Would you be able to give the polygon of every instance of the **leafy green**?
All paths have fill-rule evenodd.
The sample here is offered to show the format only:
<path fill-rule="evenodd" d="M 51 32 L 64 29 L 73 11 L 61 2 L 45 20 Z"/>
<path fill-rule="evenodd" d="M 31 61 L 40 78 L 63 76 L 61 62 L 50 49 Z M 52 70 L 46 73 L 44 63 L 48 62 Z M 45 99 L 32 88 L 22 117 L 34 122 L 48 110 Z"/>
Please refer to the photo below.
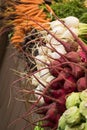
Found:
<path fill-rule="evenodd" d="M 51 7 L 54 11 L 56 15 L 60 18 L 64 18 L 68 16 L 74 16 L 80 19 L 81 22 L 83 22 L 87 23 L 87 14 L 86 16 L 87 9 L 84 5 L 84 0 L 71 0 L 73 1 L 64 2 L 60 1 L 62 2 L 54 2 L 51 6 Z"/>

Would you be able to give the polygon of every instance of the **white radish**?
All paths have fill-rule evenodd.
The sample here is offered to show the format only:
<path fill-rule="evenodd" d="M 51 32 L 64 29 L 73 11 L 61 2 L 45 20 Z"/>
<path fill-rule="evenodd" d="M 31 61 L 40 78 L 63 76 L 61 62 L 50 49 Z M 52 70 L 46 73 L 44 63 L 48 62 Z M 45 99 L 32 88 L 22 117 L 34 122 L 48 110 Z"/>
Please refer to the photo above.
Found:
<path fill-rule="evenodd" d="M 73 40 L 74 39 L 72 35 L 69 30 L 67 30 L 62 34 L 61 38 Z M 70 30 L 76 34 L 78 37 L 78 29 L 76 28 L 70 28 Z"/>
<path fill-rule="evenodd" d="M 42 92 L 40 92 L 44 90 L 44 88 L 40 83 L 35 90 L 35 93 L 39 93 L 42 94 Z M 42 96 L 39 102 L 41 103 L 39 104 L 42 104 L 44 103 L 44 100 Z M 41 95 L 35 94 L 36 99 L 37 98 L 40 98 Z"/>
<path fill-rule="evenodd" d="M 58 45 L 58 47 L 56 49 L 59 53 L 64 54 L 66 54 L 66 51 L 63 45 Z"/>
<path fill-rule="evenodd" d="M 48 83 L 54 79 L 55 79 L 55 77 L 51 75 L 46 79 L 47 84 Z"/>
<path fill-rule="evenodd" d="M 56 26 L 58 27 L 54 27 L 52 31 L 54 33 L 58 35 L 61 35 L 65 30 L 65 28 L 61 26 Z"/>
<path fill-rule="evenodd" d="M 79 26 L 79 19 L 77 17 L 71 16 L 69 16 L 65 18 L 64 21 L 67 26 L 70 27 L 78 28 Z"/>
<path fill-rule="evenodd" d="M 50 23 L 51 30 L 52 29 L 55 27 L 59 26 L 63 26 L 63 25 L 60 21 L 56 20 L 51 22 Z"/>

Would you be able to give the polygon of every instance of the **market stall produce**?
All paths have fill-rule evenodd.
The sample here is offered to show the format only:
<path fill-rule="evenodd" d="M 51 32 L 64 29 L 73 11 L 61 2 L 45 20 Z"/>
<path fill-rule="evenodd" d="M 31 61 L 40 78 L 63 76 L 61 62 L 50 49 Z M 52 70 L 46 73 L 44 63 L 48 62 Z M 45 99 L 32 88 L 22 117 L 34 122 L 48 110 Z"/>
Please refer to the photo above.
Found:
<path fill-rule="evenodd" d="M 15 14 L 13 22 L 11 19 L 11 24 L 13 27 L 13 31 L 9 35 L 9 39 L 15 48 L 16 47 L 19 54 L 18 56 L 23 60 L 24 64 L 23 72 L 18 71 L 14 70 L 19 77 L 18 81 L 14 81 L 13 85 L 19 81 L 23 82 L 26 78 L 28 85 L 18 91 L 17 99 L 20 101 L 24 101 L 32 105 L 28 108 L 27 106 L 27 112 L 22 115 L 17 120 L 13 121 L 10 125 L 14 124 L 18 120 L 24 119 L 29 123 L 23 130 L 29 127 L 30 124 L 36 126 L 34 130 L 40 129 L 45 130 L 46 127 L 53 130 L 72 130 L 77 129 L 86 130 L 86 124 L 87 126 L 86 117 L 86 111 L 87 111 L 85 107 L 86 101 L 81 101 L 87 97 L 81 96 L 86 93 L 87 85 L 87 44 L 86 46 L 87 40 L 87 26 L 86 22 L 83 22 L 87 17 L 80 17 L 81 13 L 82 15 L 86 14 L 87 9 L 85 5 L 84 1 L 80 1 L 74 0 L 66 2 L 64 1 L 61 2 L 57 1 L 53 1 L 49 2 L 41 0 L 40 1 L 22 0 L 20 1 L 16 1 L 13 12 L 11 13 Z M 26 119 L 31 117 L 35 113 L 40 116 L 32 121 Z M 69 10 L 71 7 L 71 13 Z M 63 9 L 63 13 L 60 11 Z M 32 99 L 32 95 L 35 97 Z M 46 4 L 50 3 L 50 5 Z M 58 8 L 58 10 L 55 9 Z M 74 7 L 75 4 L 75 9 Z"/>

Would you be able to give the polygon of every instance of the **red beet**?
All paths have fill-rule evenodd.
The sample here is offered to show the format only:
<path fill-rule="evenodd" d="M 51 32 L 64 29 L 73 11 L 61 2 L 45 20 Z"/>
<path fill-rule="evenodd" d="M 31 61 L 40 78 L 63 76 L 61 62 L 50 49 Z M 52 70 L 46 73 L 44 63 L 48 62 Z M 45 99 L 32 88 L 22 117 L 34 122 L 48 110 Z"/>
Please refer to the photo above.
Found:
<path fill-rule="evenodd" d="M 51 95 L 52 96 L 57 99 L 61 99 L 59 98 L 65 95 L 65 90 L 64 89 L 52 90 L 53 89 L 49 90 L 49 92 Z"/>
<path fill-rule="evenodd" d="M 48 119 L 51 121 L 55 122 L 56 118 L 57 118 L 58 110 L 56 108 L 56 103 L 53 103 L 53 106 L 47 111 L 46 116 L 48 116 Z"/>
<path fill-rule="evenodd" d="M 61 71 L 60 72 L 57 78 L 51 81 L 50 86 L 50 88 L 55 90 L 58 89 L 63 88 L 64 80 L 65 82 L 66 78 L 70 77 L 71 74 L 69 73 L 71 73 L 70 68 L 66 67 L 61 69 L 63 70 Z"/>
<path fill-rule="evenodd" d="M 60 99 L 62 102 L 62 104 L 57 103 L 58 107 L 57 105 L 58 112 L 61 116 L 63 113 L 66 109 L 65 103 L 66 101 L 65 95 L 63 98 L 63 95 Z"/>
<path fill-rule="evenodd" d="M 78 52 L 81 57 L 81 59 L 84 63 L 86 61 L 86 57 L 83 51 L 80 49 L 79 52 Z"/>
<path fill-rule="evenodd" d="M 81 58 L 79 54 L 76 52 L 72 51 L 70 52 L 65 55 L 69 61 L 76 62 L 76 63 L 81 62 Z"/>
<path fill-rule="evenodd" d="M 55 81 L 51 83 L 50 88 L 54 90 L 56 90 L 62 88 L 62 87 L 64 83 L 64 79 L 62 80 L 54 80 L 56 81 L 52 80 Z"/>
<path fill-rule="evenodd" d="M 77 51 L 78 49 L 78 43 L 74 41 L 68 40 L 64 46 L 66 51 L 69 52 L 73 51 Z"/>
<path fill-rule="evenodd" d="M 86 89 L 87 89 L 87 81 L 85 77 L 81 77 L 77 82 L 77 87 L 78 91 L 82 91 Z"/>
<path fill-rule="evenodd" d="M 79 64 L 75 65 L 76 64 L 70 64 L 70 65 L 72 69 L 72 75 L 77 79 L 84 76 L 85 72 L 83 68 L 81 68 L 83 67 L 79 65 L 81 64 L 77 65 Z"/>
<path fill-rule="evenodd" d="M 58 110 L 56 108 L 56 103 L 52 103 L 50 108 L 48 110 L 46 114 L 46 116 L 41 118 L 34 122 L 43 121 L 45 120 L 55 122 L 56 121 L 58 117 L 57 118 Z"/>
<path fill-rule="evenodd" d="M 59 61 L 56 60 L 52 62 L 51 63 L 49 66 L 49 70 L 51 74 L 52 75 L 56 77 L 58 76 L 59 72 L 58 66 L 59 68 L 60 66 L 61 65 Z"/>
<path fill-rule="evenodd" d="M 44 95 L 44 100 L 46 104 L 48 104 L 52 103 L 52 99 L 48 98 L 50 97 L 45 97 Z M 49 96 L 50 96 L 50 95 L 49 94 Z"/>
<path fill-rule="evenodd" d="M 74 77 L 72 76 L 71 76 L 69 77 L 68 78 L 65 82 L 64 85 L 64 89 L 66 93 L 67 94 L 68 93 L 72 93 L 70 92 L 76 91 L 76 86 L 77 88 Z"/>

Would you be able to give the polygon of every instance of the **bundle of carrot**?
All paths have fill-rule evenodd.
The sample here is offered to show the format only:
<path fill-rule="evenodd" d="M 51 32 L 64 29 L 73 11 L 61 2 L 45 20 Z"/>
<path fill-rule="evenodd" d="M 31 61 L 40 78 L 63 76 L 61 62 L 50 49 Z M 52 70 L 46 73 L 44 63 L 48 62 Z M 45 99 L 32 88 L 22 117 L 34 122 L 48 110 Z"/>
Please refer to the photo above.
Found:
<path fill-rule="evenodd" d="M 49 24 L 48 24 L 50 20 L 49 17 L 48 19 L 46 14 L 47 13 L 45 13 L 43 8 L 40 8 L 40 5 L 45 3 L 44 0 L 22 0 L 18 2 L 16 2 L 18 3 L 14 5 L 15 7 L 15 14 L 17 15 L 14 20 L 13 22 L 14 28 L 14 33 L 11 39 L 11 43 L 15 45 L 14 46 L 18 47 L 19 46 L 21 42 L 23 42 L 24 37 L 28 34 L 32 27 L 33 28 L 34 28 L 38 30 L 42 30 L 42 28 L 37 25 L 33 22 L 28 19 L 32 18 L 33 18 L 33 19 L 38 21 L 38 23 L 42 24 L 45 28 L 49 29 Z M 48 10 L 49 5 L 46 4 Z"/>

